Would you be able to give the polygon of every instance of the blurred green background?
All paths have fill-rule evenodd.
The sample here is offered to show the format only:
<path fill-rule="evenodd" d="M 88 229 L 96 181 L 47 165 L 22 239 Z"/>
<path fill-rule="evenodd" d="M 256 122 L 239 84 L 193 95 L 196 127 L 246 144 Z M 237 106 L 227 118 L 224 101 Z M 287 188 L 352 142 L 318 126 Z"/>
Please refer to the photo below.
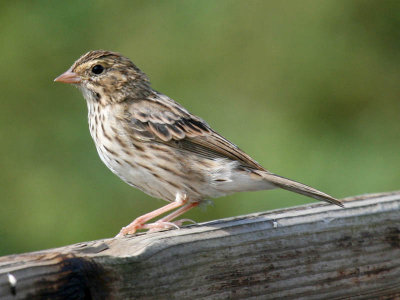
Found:
<path fill-rule="evenodd" d="M 41 249 L 113 236 L 125 225 L 138 216 L 166 204 L 130 187 L 110 172 L 100 161 L 88 131 L 86 103 L 78 90 L 66 85 L 53 83 L 53 79 L 68 68 L 82 54 L 91 49 L 106 49 L 120 52 L 129 57 L 150 77 L 154 88 L 177 100 L 247 152 L 269 170 L 313 186 L 339 198 L 364 193 L 388 191 L 400 189 L 400 1 L 303 1 L 217 1 L 213 0 L 157 1 L 3 1 L 0 7 L 1 72 L 0 131 L 1 144 L 0 151 L 0 255 Z M 285 191 L 270 191 L 238 194 L 215 200 L 214 206 L 190 211 L 185 217 L 203 221 L 313 202 L 308 198 Z"/>

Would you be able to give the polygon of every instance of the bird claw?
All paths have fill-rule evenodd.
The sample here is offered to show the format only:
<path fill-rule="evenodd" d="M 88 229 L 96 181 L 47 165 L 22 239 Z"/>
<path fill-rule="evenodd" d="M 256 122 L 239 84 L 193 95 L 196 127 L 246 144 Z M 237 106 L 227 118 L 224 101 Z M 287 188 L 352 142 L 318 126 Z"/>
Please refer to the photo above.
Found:
<path fill-rule="evenodd" d="M 178 229 L 182 224 L 186 222 L 190 222 L 196 225 L 196 222 L 190 219 L 183 219 L 175 221 L 171 221 L 180 215 L 199 204 L 198 202 L 189 203 L 186 194 L 177 193 L 175 201 L 164 206 L 154 211 L 144 215 L 137 218 L 131 223 L 127 226 L 122 228 L 116 237 L 122 237 L 127 235 L 134 234 L 137 230 L 142 229 L 147 229 L 151 232 L 161 230 L 174 228 Z M 153 223 L 146 223 L 157 216 L 176 208 L 178 208 L 177 210 L 164 217 L 157 221 Z"/>
<path fill-rule="evenodd" d="M 150 231 L 148 232 L 153 232 L 165 229 L 172 229 L 170 228 L 180 229 L 178 225 L 174 222 L 158 221 L 156 222 L 142 225 L 142 229 L 147 229 Z"/>
<path fill-rule="evenodd" d="M 197 224 L 198 223 L 193 220 L 189 219 L 182 219 L 172 222 L 178 226 L 182 226 L 183 223 L 188 222 L 193 224 Z"/>
<path fill-rule="evenodd" d="M 122 228 L 119 233 L 115 236 L 116 238 L 121 237 L 123 237 L 127 235 L 134 234 L 139 228 L 140 230 L 140 226 L 135 227 L 133 228 L 130 226 L 125 226 L 127 227 L 122 227 Z"/>
<path fill-rule="evenodd" d="M 174 229 L 172 228 L 179 229 L 185 222 L 189 222 L 193 224 L 197 224 L 196 222 L 190 219 L 181 219 L 173 222 L 163 221 L 161 220 L 153 223 L 143 224 L 138 224 L 135 226 L 127 226 L 122 228 L 120 232 L 115 236 L 118 237 L 122 237 L 130 234 L 134 234 L 137 230 L 142 229 L 147 229 L 149 233 L 150 232 L 154 232 L 167 229 Z"/>
<path fill-rule="evenodd" d="M 185 222 L 189 222 L 193 224 L 197 224 L 196 222 L 190 219 L 183 219 L 172 222 L 164 221 L 161 220 L 153 223 L 145 224 L 140 228 L 143 229 L 149 229 L 149 232 L 153 232 L 165 229 L 171 229 L 175 228 L 176 229 L 180 229 L 180 228 Z"/>

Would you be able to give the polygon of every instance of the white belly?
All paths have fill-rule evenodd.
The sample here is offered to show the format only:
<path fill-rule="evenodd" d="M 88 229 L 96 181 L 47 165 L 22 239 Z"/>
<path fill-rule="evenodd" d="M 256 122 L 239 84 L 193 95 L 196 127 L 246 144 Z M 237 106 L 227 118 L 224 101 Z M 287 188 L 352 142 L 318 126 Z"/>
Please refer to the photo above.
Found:
<path fill-rule="evenodd" d="M 192 153 L 174 149 L 167 145 L 150 142 L 136 142 L 122 130 L 122 126 L 109 111 L 109 107 L 103 107 L 100 112 L 94 103 L 89 108 L 89 126 L 91 135 L 95 143 L 100 158 L 109 169 L 127 183 L 154 197 L 174 202 L 177 192 L 185 193 L 191 201 L 199 201 L 206 199 L 219 197 L 237 192 L 275 188 L 266 181 L 261 179 L 255 179 L 247 173 L 237 169 L 238 162 L 223 158 L 207 159 Z M 153 145 L 157 145 L 162 150 L 154 150 Z M 98 113 L 97 119 L 93 114 Z"/>

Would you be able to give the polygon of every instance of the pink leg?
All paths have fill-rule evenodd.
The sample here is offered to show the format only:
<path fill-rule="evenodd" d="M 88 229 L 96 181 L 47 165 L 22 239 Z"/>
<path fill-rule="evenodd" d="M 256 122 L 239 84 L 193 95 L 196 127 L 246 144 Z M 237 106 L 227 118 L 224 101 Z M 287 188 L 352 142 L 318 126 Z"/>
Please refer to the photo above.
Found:
<path fill-rule="evenodd" d="M 183 194 L 178 193 L 175 201 L 168 204 L 162 207 L 151 212 L 141 216 L 135 219 L 135 220 L 125 227 L 123 227 L 117 236 L 118 237 L 125 236 L 123 235 L 131 234 L 135 233 L 138 229 L 141 229 L 146 228 L 145 223 L 154 218 L 162 214 L 172 210 L 176 208 L 178 208 L 185 204 L 187 200 L 186 196 L 181 195 Z"/>
<path fill-rule="evenodd" d="M 173 222 L 171 222 L 172 220 L 188 211 L 189 210 L 199 205 L 198 201 L 193 203 L 189 203 L 180 208 L 164 217 L 154 223 L 146 224 L 144 224 L 142 228 L 145 228 L 150 230 L 151 231 L 156 231 L 161 229 L 165 229 L 173 227 L 179 228 L 184 222 L 191 222 L 195 223 L 195 222 L 189 219 L 183 219 Z"/>
<path fill-rule="evenodd" d="M 181 215 L 185 213 L 191 209 L 199 205 L 198 201 L 193 203 L 189 203 L 185 205 L 177 210 L 171 213 L 159 220 L 160 221 L 168 222 L 171 221 Z"/>

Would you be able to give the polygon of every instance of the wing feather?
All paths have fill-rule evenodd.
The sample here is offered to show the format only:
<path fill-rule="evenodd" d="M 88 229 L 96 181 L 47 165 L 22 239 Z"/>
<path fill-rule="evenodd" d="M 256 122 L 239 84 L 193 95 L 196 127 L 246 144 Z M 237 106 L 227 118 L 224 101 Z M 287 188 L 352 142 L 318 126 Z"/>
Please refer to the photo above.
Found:
<path fill-rule="evenodd" d="M 157 94 L 156 97 L 140 100 L 134 100 L 127 102 L 124 117 L 129 125 L 128 129 L 134 138 L 144 141 L 152 141 L 167 144 L 173 147 L 194 153 L 209 158 L 227 158 L 232 160 L 239 161 L 241 165 L 264 171 L 265 169 L 235 145 L 211 129 L 207 123 L 200 118 L 191 114 L 176 102 L 164 95 Z"/>

